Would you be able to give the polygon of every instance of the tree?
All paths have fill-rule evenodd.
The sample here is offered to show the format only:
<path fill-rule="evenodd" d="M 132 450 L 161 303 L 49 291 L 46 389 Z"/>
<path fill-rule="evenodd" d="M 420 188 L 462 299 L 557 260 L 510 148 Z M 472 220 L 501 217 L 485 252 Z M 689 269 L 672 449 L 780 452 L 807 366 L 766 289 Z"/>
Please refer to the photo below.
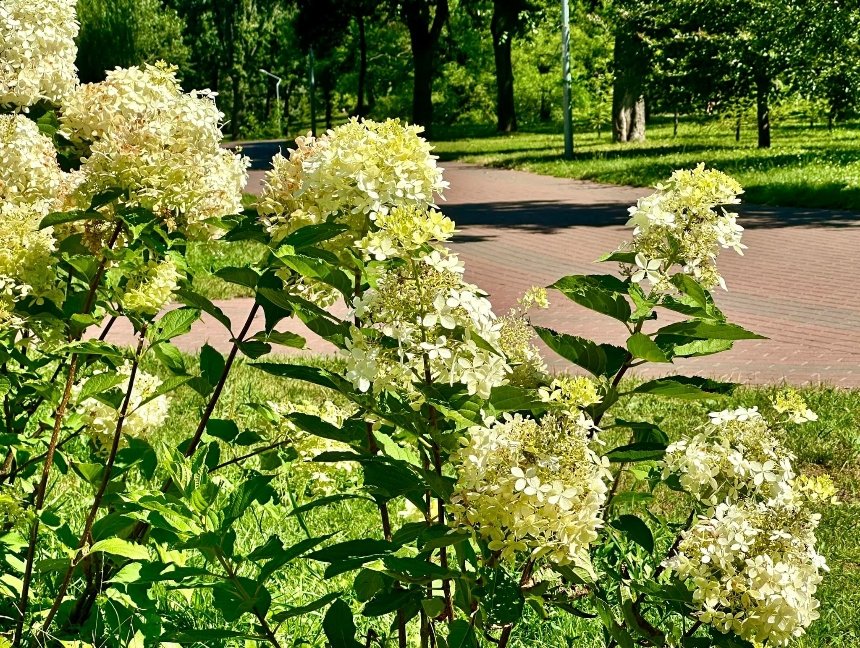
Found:
<path fill-rule="evenodd" d="M 640 141 L 645 139 L 646 123 L 645 90 L 650 73 L 651 53 L 645 34 L 652 27 L 651 18 L 654 9 L 648 0 L 639 0 L 632 2 L 616 2 L 612 10 L 614 29 L 612 119 L 613 141 L 620 142 Z"/>
<path fill-rule="evenodd" d="M 450 13 L 448 0 L 400 0 L 400 11 L 409 32 L 413 64 L 413 87 L 412 118 L 413 122 L 424 126 L 427 130 L 428 136 L 432 132 L 433 110 L 432 87 L 437 68 L 435 59 L 440 36 Z"/>
<path fill-rule="evenodd" d="M 78 14 L 81 25 L 78 41 L 77 63 L 81 82 L 97 82 L 105 79 L 105 71 L 117 67 L 126 67 L 164 60 L 186 70 L 189 58 L 189 51 L 182 41 L 184 22 L 176 12 L 165 8 L 159 0 L 81 0 L 78 4 Z"/>

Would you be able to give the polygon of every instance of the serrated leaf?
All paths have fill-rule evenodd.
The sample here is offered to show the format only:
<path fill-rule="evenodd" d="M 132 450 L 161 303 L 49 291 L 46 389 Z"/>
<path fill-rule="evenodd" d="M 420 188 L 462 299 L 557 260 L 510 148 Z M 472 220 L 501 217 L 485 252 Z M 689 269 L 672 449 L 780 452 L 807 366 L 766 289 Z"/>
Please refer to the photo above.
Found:
<path fill-rule="evenodd" d="M 88 220 L 104 220 L 104 216 L 99 212 L 91 210 L 76 210 L 65 212 L 55 212 L 47 214 L 39 223 L 39 230 L 57 225 Z"/>
<path fill-rule="evenodd" d="M 193 291 L 183 288 L 174 292 L 174 295 L 179 301 L 187 306 L 201 310 L 214 318 L 224 326 L 227 330 L 231 330 L 231 323 L 229 319 L 220 308 L 207 298 Z"/>
<path fill-rule="evenodd" d="M 249 267 L 238 267 L 228 266 L 216 270 L 213 274 L 225 282 L 249 288 L 253 290 L 256 288 L 260 277 L 256 271 Z"/>
<path fill-rule="evenodd" d="M 323 620 L 323 630 L 331 648 L 362 648 L 361 644 L 355 640 L 356 628 L 352 612 L 348 604 L 338 598 L 330 606 Z"/>
<path fill-rule="evenodd" d="M 659 346 L 648 336 L 640 332 L 636 332 L 627 339 L 627 348 L 632 356 L 651 362 L 661 363 L 666 362 L 671 362 L 671 360 Z"/>
<path fill-rule="evenodd" d="M 631 393 L 649 394 L 677 398 L 683 400 L 702 400 L 723 398 L 726 394 L 732 391 L 735 385 L 731 383 L 722 383 L 706 379 L 675 376 L 677 377 L 652 380 L 637 386 Z"/>
<path fill-rule="evenodd" d="M 573 301 L 587 308 L 609 316 L 622 322 L 628 322 L 631 315 L 630 305 L 624 296 L 627 292 L 626 283 L 613 275 L 571 275 L 558 280 L 549 287 L 558 290 Z"/>
<path fill-rule="evenodd" d="M 614 375 L 620 369 L 627 357 L 627 353 L 623 348 L 608 344 L 597 344 L 584 338 L 557 332 L 551 329 L 535 326 L 535 330 L 548 347 L 564 358 L 598 377 Z"/>
<path fill-rule="evenodd" d="M 321 609 L 340 596 L 342 592 L 333 592 L 325 595 L 308 604 L 301 606 L 289 608 L 276 613 L 271 616 L 272 620 L 277 623 L 281 623 L 286 620 L 292 618 L 302 616 Z"/>
<path fill-rule="evenodd" d="M 142 545 L 118 538 L 110 538 L 98 541 L 90 547 L 90 553 L 101 552 L 134 560 L 149 560 L 149 551 Z"/>
<path fill-rule="evenodd" d="M 624 514 L 611 522 L 611 526 L 616 529 L 623 532 L 629 539 L 642 547 L 649 553 L 653 553 L 654 549 L 654 540 L 653 535 L 646 523 L 637 516 L 629 514 Z"/>
<path fill-rule="evenodd" d="M 607 452 L 605 456 L 612 462 L 619 463 L 628 463 L 659 460 L 665 455 L 666 445 L 662 443 L 650 442 L 634 443 L 621 446 Z"/>
<path fill-rule="evenodd" d="M 83 402 L 92 397 L 109 390 L 127 380 L 127 376 L 121 375 L 115 372 L 104 372 L 106 373 L 97 374 L 89 378 L 83 385 L 78 396 L 78 402 Z"/>
<path fill-rule="evenodd" d="M 741 340 L 748 339 L 767 339 L 766 337 L 749 331 L 740 326 L 728 323 L 697 320 L 689 320 L 664 326 L 657 331 L 657 335 L 670 335 L 695 339 Z"/>
<path fill-rule="evenodd" d="M 155 324 L 151 326 L 147 332 L 147 339 L 153 344 L 163 341 L 167 341 L 189 332 L 193 323 L 200 317 L 200 310 L 184 307 L 165 313 Z"/>

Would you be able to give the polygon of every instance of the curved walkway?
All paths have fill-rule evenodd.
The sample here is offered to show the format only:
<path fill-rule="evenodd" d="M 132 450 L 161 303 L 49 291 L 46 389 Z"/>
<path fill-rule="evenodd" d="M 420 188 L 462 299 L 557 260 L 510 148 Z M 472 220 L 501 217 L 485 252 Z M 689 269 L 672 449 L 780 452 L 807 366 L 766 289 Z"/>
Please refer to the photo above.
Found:
<path fill-rule="evenodd" d="M 860 271 L 860 214 L 804 209 L 755 207 L 741 207 L 747 250 L 744 258 L 725 250 L 718 261 L 730 289 L 714 296 L 730 320 L 771 338 L 767 340 L 739 341 L 733 350 L 713 357 L 678 361 L 677 365 L 658 365 L 646 375 L 680 372 L 754 383 L 788 382 L 799 385 L 822 382 L 845 387 L 860 387 L 860 303 L 854 283 Z M 610 271 L 592 262 L 605 252 L 615 249 L 631 233 L 625 226 L 628 206 L 649 190 L 545 177 L 518 171 L 490 169 L 461 163 L 445 164 L 451 187 L 441 208 L 458 223 L 458 231 L 452 246 L 466 263 L 466 277 L 490 293 L 497 313 L 504 313 L 530 285 L 547 285 L 567 274 Z M 534 314 L 535 323 L 600 341 L 623 344 L 626 330 L 618 323 L 590 312 L 555 294 L 551 310 Z M 177 343 L 183 350 L 194 351 L 205 341 L 225 349 L 230 343 L 218 324 L 203 322 Z M 243 320 L 250 300 L 234 300 L 222 304 L 234 320 Z M 333 350 L 324 341 L 310 338 L 310 351 L 325 352 Z M 251 190 L 258 190 L 263 171 L 252 171 Z M 119 329 L 115 339 L 121 340 L 128 334 Z M 565 365 L 556 358 L 552 365 L 560 368 Z"/>

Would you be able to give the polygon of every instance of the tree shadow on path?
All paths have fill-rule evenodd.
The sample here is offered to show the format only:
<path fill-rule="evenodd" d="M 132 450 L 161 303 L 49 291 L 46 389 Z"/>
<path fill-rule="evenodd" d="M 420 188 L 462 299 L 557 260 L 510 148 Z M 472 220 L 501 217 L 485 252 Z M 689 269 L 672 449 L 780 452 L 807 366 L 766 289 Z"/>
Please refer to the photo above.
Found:
<path fill-rule="evenodd" d="M 548 234 L 571 227 L 609 227 L 624 226 L 629 219 L 627 201 L 574 204 L 563 201 L 519 201 L 515 202 L 496 202 L 461 204 L 449 204 L 442 206 L 443 211 L 457 223 L 458 227 L 481 226 L 492 226 L 501 228 L 533 231 L 537 233 Z M 741 215 L 741 222 L 746 229 L 770 229 L 790 227 L 825 228 L 860 228 L 860 213 L 840 212 L 819 209 L 789 208 L 749 205 L 742 205 L 738 210 Z M 466 235 L 456 237 L 460 241 L 467 240 Z"/>

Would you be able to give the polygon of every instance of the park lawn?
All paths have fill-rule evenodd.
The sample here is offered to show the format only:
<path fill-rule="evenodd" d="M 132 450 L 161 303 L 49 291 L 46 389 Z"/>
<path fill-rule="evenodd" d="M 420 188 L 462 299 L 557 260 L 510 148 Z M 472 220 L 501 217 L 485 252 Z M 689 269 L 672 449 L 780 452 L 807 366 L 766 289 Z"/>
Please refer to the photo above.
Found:
<path fill-rule="evenodd" d="M 735 142 L 734 125 L 726 121 L 684 119 L 675 138 L 670 118 L 655 117 L 648 124 L 646 142 L 614 145 L 606 129 L 599 135 L 583 126 L 575 128 L 574 160 L 562 160 L 563 140 L 561 125 L 553 125 L 507 134 L 498 134 L 488 128 L 455 127 L 438 129 L 434 145 L 442 160 L 459 160 L 493 167 L 512 168 L 558 177 L 583 179 L 618 185 L 652 186 L 668 177 L 674 169 L 689 168 L 701 162 L 733 175 L 745 189 L 744 200 L 756 204 L 860 210 L 860 124 L 840 125 L 830 133 L 826 126 L 812 126 L 798 122 L 777 122 L 772 129 L 773 148 L 757 149 L 755 127 L 746 127 L 739 143 Z"/>
<path fill-rule="evenodd" d="M 813 473 L 829 472 L 837 484 L 841 503 L 826 508 L 818 534 L 820 551 L 827 559 L 831 570 L 818 593 L 822 602 L 821 619 L 813 625 L 808 635 L 792 645 L 796 648 L 860 648 L 860 539 L 856 522 L 860 511 L 860 391 L 819 387 L 802 390 L 811 407 L 819 413 L 819 421 L 792 429 L 785 440 L 798 459 L 799 469 Z M 302 522 L 314 537 L 341 528 L 338 539 L 380 537 L 374 507 L 363 500 L 350 500 L 315 509 L 300 519 L 291 514 L 290 492 L 299 505 L 326 493 L 303 467 L 285 463 L 275 480 L 282 502 L 265 505 L 237 522 L 238 541 L 244 547 L 256 547 L 273 531 L 279 531 L 286 547 L 306 537 Z M 215 416 L 236 419 L 241 428 L 254 426 L 254 414 L 244 405 L 250 401 L 299 402 L 318 403 L 327 398 L 337 401 L 338 395 L 321 388 L 288 380 L 260 379 L 260 374 L 240 362 L 232 374 Z M 594 624 L 557 611 L 544 621 L 528 608 L 527 623 L 515 630 L 513 645 L 521 648 L 600 647 L 600 629 Z M 322 577 L 322 564 L 298 560 L 277 576 L 272 588 L 278 602 L 301 606 L 331 591 L 342 590 L 357 614 L 361 608 L 350 593 L 353 573 L 327 580 Z M 716 405 L 712 403 L 692 403 L 638 396 L 618 404 L 615 414 L 626 419 L 659 421 L 673 438 L 698 426 Z M 202 401 L 186 388 L 172 404 L 168 424 L 153 435 L 152 442 L 163 442 L 173 447 L 194 429 Z M 288 620 L 281 629 L 295 646 L 302 637 L 312 645 L 322 645 L 321 623 L 322 611 L 309 616 Z M 223 627 L 224 621 L 203 596 L 194 595 L 192 614 L 181 621 L 204 627 Z M 764 405 L 772 388 L 743 388 L 719 407 Z M 169 600 L 174 594 L 163 593 L 159 601 L 166 621 L 173 615 L 190 613 Z M 226 480 L 238 479 L 240 468 L 232 465 L 220 474 Z M 313 358 L 294 360 L 289 361 L 333 366 L 334 360 Z M 221 461 L 247 452 L 247 448 L 225 449 Z M 605 436 L 609 447 L 626 442 L 609 431 Z M 373 626 L 383 634 L 387 626 L 384 620 L 374 619 Z M 664 505 L 677 505 L 677 494 L 667 493 Z M 234 627 L 246 631 L 251 627 L 243 617 Z M 340 472 L 340 484 L 358 484 Z M 368 627 L 368 621 L 356 616 L 360 629 Z M 256 468 L 258 459 L 250 459 L 247 466 Z M 399 523 L 405 520 L 399 515 L 391 516 Z"/>

